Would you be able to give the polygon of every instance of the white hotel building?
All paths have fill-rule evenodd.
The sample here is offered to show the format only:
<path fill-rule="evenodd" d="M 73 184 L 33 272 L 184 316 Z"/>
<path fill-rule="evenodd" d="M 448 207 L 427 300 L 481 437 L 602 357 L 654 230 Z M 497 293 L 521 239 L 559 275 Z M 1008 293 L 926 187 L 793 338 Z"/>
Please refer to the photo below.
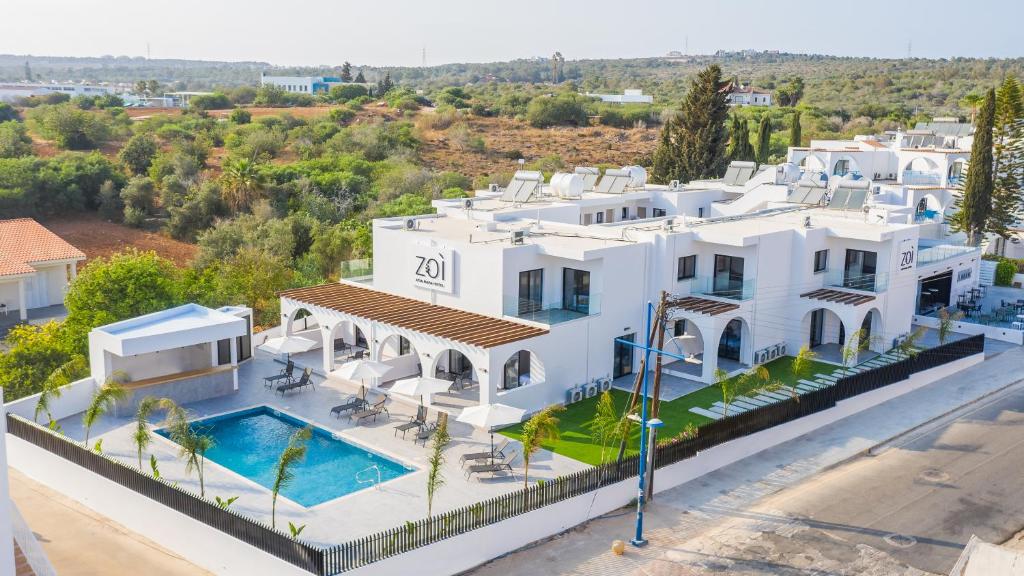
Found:
<path fill-rule="evenodd" d="M 808 345 L 817 350 L 820 359 L 840 363 L 848 337 L 863 328 L 872 351 L 881 352 L 910 332 L 922 278 L 948 274 L 943 294 L 929 296 L 954 302 L 957 294 L 977 284 L 980 252 L 956 246 L 919 247 L 921 229 L 910 208 L 888 202 L 890 196 L 874 194 L 868 183 L 839 178 L 829 183 L 791 163 L 758 171 L 751 165 L 734 162 L 724 179 L 667 186 L 647 184 L 642 169 L 608 170 L 598 183 L 595 168 L 555 175 L 549 185 L 537 173 L 518 173 L 507 188 L 480 192 L 472 199 L 436 200 L 437 215 L 377 220 L 372 227 L 376 267 L 371 276 L 320 287 L 291 290 L 282 294 L 282 324 L 289 334 L 302 330 L 324 342 L 323 370 L 334 370 L 339 340 L 368 348 L 370 358 L 397 366 L 388 379 L 413 375 L 462 374 L 479 384 L 479 403 L 504 403 L 533 411 L 609 385 L 628 386 L 641 355 L 615 339 L 644 340 L 646 303 L 658 301 L 663 290 L 672 296 L 666 344 L 689 358 L 664 366 L 669 376 L 710 385 L 717 367 L 735 373 Z"/>

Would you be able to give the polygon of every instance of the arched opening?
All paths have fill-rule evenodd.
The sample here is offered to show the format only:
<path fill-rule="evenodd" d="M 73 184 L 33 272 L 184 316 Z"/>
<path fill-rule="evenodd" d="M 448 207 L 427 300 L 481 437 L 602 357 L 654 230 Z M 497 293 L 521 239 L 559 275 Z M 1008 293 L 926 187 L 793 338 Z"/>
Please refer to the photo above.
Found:
<path fill-rule="evenodd" d="M 390 381 L 406 378 L 422 376 L 422 368 L 419 354 L 411 342 L 402 335 L 392 334 L 381 340 L 374 350 L 375 360 L 391 366 L 392 370 L 385 377 Z"/>
<path fill-rule="evenodd" d="M 799 162 L 799 166 L 805 171 L 812 172 L 823 172 L 826 168 L 824 162 L 816 156 L 812 155 L 807 155 Z"/>
<path fill-rule="evenodd" d="M 859 175 L 860 171 L 856 161 L 850 155 L 845 155 L 841 157 L 833 164 L 832 175 L 842 177 L 846 176 L 850 174 Z"/>
<path fill-rule="evenodd" d="M 437 354 L 433 370 L 433 377 L 453 381 L 453 389 L 457 391 L 473 386 L 478 382 L 472 362 L 462 353 L 453 349 L 447 349 Z"/>
<path fill-rule="evenodd" d="M 662 371 L 671 375 L 699 379 L 702 375 L 705 346 L 703 334 L 693 321 L 685 319 L 677 319 L 669 324 L 668 338 L 663 345 L 663 349 L 671 353 L 685 357 L 686 360 L 665 358 Z"/>
<path fill-rule="evenodd" d="M 838 314 L 826 308 L 817 308 L 806 313 L 802 322 L 802 329 L 806 337 L 803 343 L 825 361 L 841 363 L 843 347 L 846 343 L 846 329 Z"/>
<path fill-rule="evenodd" d="M 369 352 L 369 344 L 363 331 L 353 321 L 343 320 L 334 325 L 331 330 L 328 338 L 333 354 L 333 368 L 350 360 L 365 358 Z"/>
<path fill-rule="evenodd" d="M 966 175 L 967 166 L 964 159 L 955 159 L 950 165 L 947 172 L 948 181 L 950 186 L 955 186 L 960 184 Z"/>
<path fill-rule="evenodd" d="M 299 307 L 293 310 L 289 315 L 285 328 L 285 336 L 301 335 L 305 334 L 307 336 L 313 333 L 313 331 L 319 332 L 319 323 L 317 319 L 308 309 Z"/>
<path fill-rule="evenodd" d="M 544 369 L 537 355 L 528 350 L 519 350 L 511 355 L 504 365 L 502 379 L 499 385 L 499 389 L 508 390 L 539 383 L 544 381 Z"/>
<path fill-rule="evenodd" d="M 902 183 L 910 185 L 939 185 L 941 177 L 941 172 L 936 162 L 927 157 L 919 156 L 912 159 L 904 166 L 902 176 Z"/>
<path fill-rule="evenodd" d="M 915 222 L 919 222 L 937 219 L 942 216 L 942 207 L 937 198 L 929 193 L 920 198 L 915 208 L 915 214 L 914 216 Z"/>
<path fill-rule="evenodd" d="M 876 308 L 872 308 L 865 315 L 860 326 L 861 347 L 865 352 L 883 350 L 885 346 L 883 335 L 881 316 L 880 311 Z M 862 353 L 860 360 L 866 360 Z M 874 354 L 869 355 L 874 357 Z"/>
<path fill-rule="evenodd" d="M 749 363 L 745 361 L 749 347 L 749 327 L 743 318 L 733 318 L 726 325 L 719 339 L 717 354 L 718 367 L 728 372 L 745 367 Z"/>

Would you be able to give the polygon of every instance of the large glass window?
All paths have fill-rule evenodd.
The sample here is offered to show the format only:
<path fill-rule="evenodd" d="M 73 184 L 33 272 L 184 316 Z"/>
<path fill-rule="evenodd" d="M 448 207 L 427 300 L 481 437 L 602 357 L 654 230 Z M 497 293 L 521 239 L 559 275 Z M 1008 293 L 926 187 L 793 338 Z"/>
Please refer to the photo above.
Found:
<path fill-rule="evenodd" d="M 507 390 L 530 384 L 530 351 L 522 350 L 513 355 L 506 363 L 504 369 L 503 388 Z"/>
<path fill-rule="evenodd" d="M 845 176 L 849 172 L 849 168 L 850 164 L 848 159 L 843 159 L 837 161 L 834 168 L 833 175 L 840 176 Z"/>
<path fill-rule="evenodd" d="M 563 268 L 563 297 L 562 304 L 563 309 L 582 313 L 583 314 L 589 314 L 590 290 L 590 272 L 568 268 Z"/>
<path fill-rule="evenodd" d="M 873 290 L 875 285 L 875 279 L 877 260 L 877 253 L 861 250 L 847 249 L 844 270 L 844 277 L 843 286 L 850 288 L 865 290 Z"/>
<path fill-rule="evenodd" d="M 636 333 L 632 333 L 623 336 L 614 341 L 613 377 L 616 378 L 633 373 L 633 346 L 619 342 L 618 340 L 624 340 L 630 342 L 635 342 Z"/>
<path fill-rule="evenodd" d="M 678 258 L 677 275 L 677 280 L 683 280 L 690 279 L 695 277 L 696 262 L 697 258 L 695 254 L 688 256 Z"/>
<path fill-rule="evenodd" d="M 720 255 L 716 255 L 713 283 L 713 291 L 715 295 L 726 297 L 738 297 L 742 295 L 744 278 L 744 259 L 741 257 Z"/>
<path fill-rule="evenodd" d="M 531 270 L 519 272 L 519 285 L 518 314 L 524 314 L 535 312 L 542 309 L 543 291 L 543 269 Z"/>
<path fill-rule="evenodd" d="M 226 365 L 231 363 L 230 350 L 230 338 L 217 341 L 217 360 L 218 366 Z"/>

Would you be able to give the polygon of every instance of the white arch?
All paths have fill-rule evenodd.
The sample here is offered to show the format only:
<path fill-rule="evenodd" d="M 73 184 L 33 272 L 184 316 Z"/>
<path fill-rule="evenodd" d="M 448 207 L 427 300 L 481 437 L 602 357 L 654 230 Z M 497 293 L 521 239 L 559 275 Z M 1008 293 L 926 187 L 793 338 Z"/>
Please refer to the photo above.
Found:
<path fill-rule="evenodd" d="M 866 322 L 871 321 L 867 328 L 869 334 L 866 336 L 869 338 L 868 349 L 875 351 L 884 351 L 886 347 L 886 343 L 884 340 L 882 318 L 881 313 L 877 307 L 873 307 L 867 311 L 858 325 L 858 329 L 862 328 Z"/>
<path fill-rule="evenodd" d="M 669 352 L 674 352 L 680 355 L 689 354 L 700 354 L 706 351 L 706 341 L 702 332 L 697 324 L 691 320 L 679 318 L 686 321 L 686 331 L 683 336 L 674 336 L 665 342 L 664 349 Z M 692 344 L 688 343 L 686 337 L 696 338 L 696 341 Z"/>
<path fill-rule="evenodd" d="M 835 159 L 829 172 L 833 176 L 842 176 L 854 172 L 860 172 L 860 166 L 852 155 L 844 154 Z M 839 169 L 840 162 L 845 160 L 848 161 L 847 170 L 841 174 L 837 172 Z"/>
<path fill-rule="evenodd" d="M 842 318 L 836 311 L 826 307 L 816 307 L 807 311 L 804 315 L 801 322 L 801 343 L 811 348 L 811 323 L 812 313 L 818 310 L 824 310 L 824 314 L 821 338 L 819 345 L 832 344 L 844 344 L 845 336 L 849 334 L 849 329 L 842 320 Z"/>
<path fill-rule="evenodd" d="M 938 164 L 933 160 L 925 156 L 916 156 L 908 161 L 903 170 L 906 171 L 913 171 L 932 172 L 938 170 Z"/>
<path fill-rule="evenodd" d="M 318 328 L 320 325 L 319 318 L 308 309 L 301 306 L 297 306 L 288 313 L 285 325 L 285 336 L 292 336 L 298 331 L 300 332 Z M 299 314 L 306 313 L 303 315 Z"/>
<path fill-rule="evenodd" d="M 517 387 L 542 383 L 546 380 L 545 367 L 539 356 L 532 349 L 524 348 L 514 352 L 508 356 L 502 366 L 503 371 L 500 379 L 498 383 L 498 388 L 503 390 L 505 381 L 505 375 L 504 370 L 513 359 L 522 352 L 529 353 L 530 360 L 528 372 L 527 371 L 528 380 L 525 384 L 521 383 Z"/>
<path fill-rule="evenodd" d="M 740 328 L 739 358 L 738 363 L 750 366 L 752 363 L 752 344 L 750 322 L 740 314 L 729 319 L 724 325 L 715 342 L 714 354 L 721 359 L 719 352 L 721 348 L 722 340 L 729 329 L 729 325 L 735 322 L 739 322 Z M 705 349 L 705 357 L 708 353 Z"/>
<path fill-rule="evenodd" d="M 823 159 L 822 159 L 816 155 L 811 154 L 806 156 L 800 161 L 799 165 L 807 171 L 816 172 L 822 172 L 826 170 L 826 165 Z"/>
<path fill-rule="evenodd" d="M 431 364 L 431 368 L 427 376 L 436 377 L 440 368 L 447 367 L 449 352 L 456 352 L 462 355 L 465 362 L 469 364 L 471 377 L 475 381 L 480 381 L 478 370 L 479 369 L 472 361 L 468 355 L 454 348 L 444 348 L 434 355 Z"/>

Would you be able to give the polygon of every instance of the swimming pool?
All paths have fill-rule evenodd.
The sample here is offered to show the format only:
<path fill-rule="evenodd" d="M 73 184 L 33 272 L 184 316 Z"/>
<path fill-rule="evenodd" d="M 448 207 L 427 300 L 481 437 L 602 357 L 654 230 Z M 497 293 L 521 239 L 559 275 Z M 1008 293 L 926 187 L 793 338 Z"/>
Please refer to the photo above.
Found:
<path fill-rule="evenodd" d="M 273 486 L 278 459 L 293 433 L 310 424 L 265 406 L 194 421 L 191 426 L 214 438 L 214 446 L 205 454 L 208 459 L 269 489 Z M 357 482 L 356 474 L 375 465 L 380 472 L 380 481 L 384 482 L 408 474 L 412 469 L 381 455 L 374 453 L 335 437 L 326 430 L 313 425 L 305 459 L 293 468 L 295 478 L 280 492 L 283 496 L 303 506 L 313 506 L 368 487 L 373 484 Z M 361 479 L 376 482 L 378 476 L 374 470 L 361 474 Z M 156 432 L 166 438 L 170 435 L 165 429 Z"/>

